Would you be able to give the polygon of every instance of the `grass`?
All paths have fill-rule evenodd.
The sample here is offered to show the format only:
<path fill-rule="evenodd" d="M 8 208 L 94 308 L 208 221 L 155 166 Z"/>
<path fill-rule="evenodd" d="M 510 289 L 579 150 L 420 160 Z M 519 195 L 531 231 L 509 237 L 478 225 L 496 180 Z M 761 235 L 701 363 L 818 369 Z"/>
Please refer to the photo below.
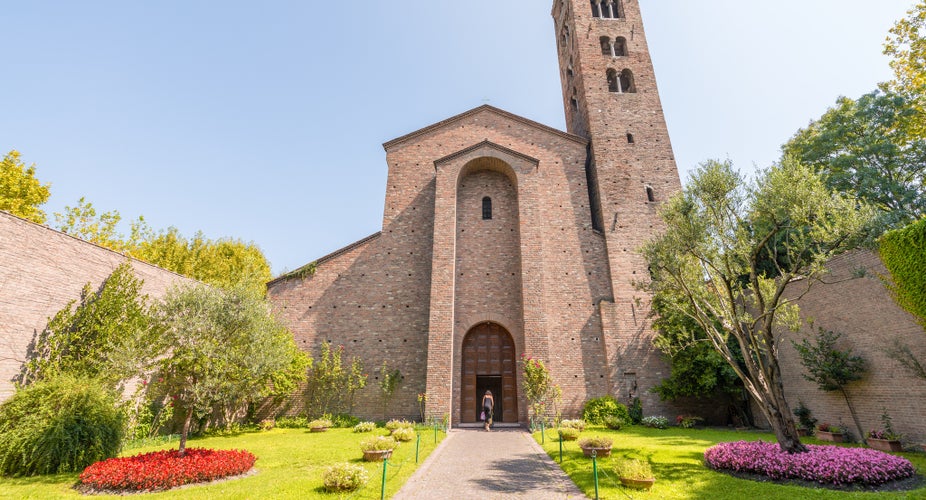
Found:
<path fill-rule="evenodd" d="M 614 441 L 612 457 L 597 459 L 599 475 L 599 499 L 641 499 L 680 500 L 699 499 L 722 500 L 760 499 L 764 500 L 841 499 L 926 499 L 926 486 L 910 491 L 886 492 L 838 491 L 740 479 L 708 469 L 703 462 L 703 453 L 709 447 L 720 442 L 745 440 L 750 441 L 761 440 L 775 442 L 774 435 L 766 433 L 705 429 L 686 429 L 672 428 L 663 430 L 632 426 L 617 432 L 601 427 L 591 427 L 582 433 L 582 437 L 599 435 L 611 437 Z M 562 468 L 587 496 L 595 499 L 595 492 L 591 458 L 584 457 L 576 442 L 563 442 L 563 459 Z M 649 492 L 624 488 L 614 472 L 615 462 L 624 458 L 636 458 L 648 461 L 653 465 L 656 483 Z M 542 446 L 555 461 L 559 462 L 559 444 L 554 431 L 547 430 Z M 926 471 L 926 453 L 901 453 L 915 465 L 921 475 Z M 829 444 L 810 438 L 804 438 L 808 444 Z M 534 432 L 534 438 L 540 443 L 541 432 Z"/>
<path fill-rule="evenodd" d="M 255 466 L 257 474 L 237 479 L 147 494 L 142 498 L 161 499 L 183 498 L 188 499 L 318 498 L 332 500 L 342 498 L 337 494 L 327 493 L 323 487 L 322 475 L 327 465 L 347 461 L 361 464 L 368 469 L 370 479 L 365 487 L 351 495 L 351 499 L 379 499 L 383 463 L 363 462 L 359 441 L 371 433 L 355 433 L 348 429 L 334 429 L 320 433 L 312 433 L 307 429 L 276 429 L 268 431 L 250 431 L 227 436 L 192 439 L 187 446 L 222 449 L 246 449 L 259 457 Z M 22 478 L 0 478 L 0 498 L 33 499 L 64 498 L 87 498 L 71 488 L 78 482 L 78 473 Z M 415 441 L 400 445 L 394 452 L 387 469 L 386 497 L 394 495 L 409 478 L 417 467 L 415 460 Z M 436 448 L 433 428 L 422 428 L 421 433 L 419 464 Z M 138 448 L 123 452 L 124 456 L 177 447 L 175 442 Z M 446 435 L 442 432 L 437 432 L 438 443 Z M 386 434 L 385 429 L 377 429 L 373 434 Z M 115 497 L 108 495 L 98 495 L 91 498 Z"/>

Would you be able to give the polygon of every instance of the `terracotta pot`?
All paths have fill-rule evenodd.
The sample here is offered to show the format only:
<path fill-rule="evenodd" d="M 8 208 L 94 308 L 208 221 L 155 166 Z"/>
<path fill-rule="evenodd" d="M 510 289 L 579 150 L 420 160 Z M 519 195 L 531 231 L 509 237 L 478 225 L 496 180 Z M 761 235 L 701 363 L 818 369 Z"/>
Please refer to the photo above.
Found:
<path fill-rule="evenodd" d="M 899 452 L 903 451 L 902 443 L 898 440 L 888 440 L 884 439 L 868 438 L 867 441 L 868 446 L 874 449 L 886 452 Z"/>
<path fill-rule="evenodd" d="M 817 430 L 816 432 L 816 436 L 819 440 L 826 441 L 836 442 L 840 443 L 845 441 L 845 437 L 843 433 L 834 433 L 825 431 Z"/>
<path fill-rule="evenodd" d="M 582 448 L 585 457 L 591 457 L 594 450 L 596 457 L 609 457 L 612 451 L 611 447 L 603 448 L 587 447 Z"/>
<path fill-rule="evenodd" d="M 310 432 L 324 432 L 328 430 L 328 427 L 312 427 L 311 429 L 310 427 Z"/>
<path fill-rule="evenodd" d="M 620 480 L 623 485 L 632 488 L 639 489 L 648 490 L 652 487 L 655 482 L 655 478 L 643 479 L 636 479 L 621 477 Z"/>
<path fill-rule="evenodd" d="M 364 456 L 364 460 L 369 461 L 383 461 L 383 460 L 391 457 L 393 450 L 389 449 L 390 450 L 381 450 L 363 451 Z"/>

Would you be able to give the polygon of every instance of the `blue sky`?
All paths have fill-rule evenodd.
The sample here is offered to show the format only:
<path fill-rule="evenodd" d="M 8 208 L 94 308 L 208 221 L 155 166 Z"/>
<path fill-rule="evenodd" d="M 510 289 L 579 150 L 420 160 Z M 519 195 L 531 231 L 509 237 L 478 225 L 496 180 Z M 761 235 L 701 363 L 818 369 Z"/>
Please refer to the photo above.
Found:
<path fill-rule="evenodd" d="M 174 226 L 188 236 L 200 229 L 211 238 L 230 236 L 259 244 L 277 272 L 291 270 L 380 229 L 387 167 L 381 143 L 485 103 L 561 129 L 565 129 L 549 1 L 483 0 L 448 2 L 429 0 L 334 2 L 284 0 L 244 1 L 3 0 L 4 41 L 0 46 L 4 77 L 0 80 L 0 150 L 18 149 L 27 163 L 35 163 L 40 180 L 52 183 L 52 198 L 44 208 L 50 215 L 84 196 L 100 210 L 117 210 L 128 220 L 143 214 L 153 228 Z M 888 28 L 913 5 L 913 0 L 779 0 L 773 3 L 736 0 L 640 0 L 664 109 L 682 177 L 707 158 L 730 158 L 742 171 L 767 166 L 778 158 L 780 145 L 843 95 L 857 98 L 891 77 L 887 58 L 880 53 Z"/>

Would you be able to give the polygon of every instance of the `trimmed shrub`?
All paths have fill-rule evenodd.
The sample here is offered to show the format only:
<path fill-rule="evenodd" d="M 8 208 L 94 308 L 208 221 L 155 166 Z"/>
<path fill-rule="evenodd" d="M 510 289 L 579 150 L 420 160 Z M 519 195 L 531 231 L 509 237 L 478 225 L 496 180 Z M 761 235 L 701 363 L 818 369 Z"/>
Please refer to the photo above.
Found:
<path fill-rule="evenodd" d="M 349 463 L 342 463 L 328 467 L 324 473 L 323 478 L 324 485 L 327 491 L 332 492 L 347 492 L 356 490 L 362 487 L 368 481 L 368 474 L 363 466 Z"/>
<path fill-rule="evenodd" d="M 585 404 L 583 410 L 583 419 L 590 424 L 595 425 L 603 425 L 606 417 L 616 417 L 626 421 L 630 421 L 630 415 L 626 406 L 618 402 L 614 397 L 609 395 L 590 399 Z"/>
<path fill-rule="evenodd" d="M 628 410 L 630 423 L 636 425 L 642 423 L 643 415 L 643 411 L 641 399 L 637 397 L 633 399 L 631 406 Z"/>
<path fill-rule="evenodd" d="M 245 473 L 252 468 L 256 460 L 255 455 L 243 450 L 218 450 L 195 448 L 186 448 L 184 457 L 179 457 L 179 450 L 159 451 L 127 457 L 114 458 L 93 464 L 85 469 L 80 476 L 80 482 L 87 487 L 99 491 L 151 491 L 168 489 L 187 484 L 204 482 Z"/>
<path fill-rule="evenodd" d="M 879 241 L 879 253 L 882 261 L 890 273 L 892 280 L 888 285 L 899 305 L 918 318 L 920 323 L 926 327 L 926 277 L 926 273 L 922 272 L 926 264 L 926 217 L 903 228 L 891 231 L 883 235 Z"/>
<path fill-rule="evenodd" d="M 371 432 L 375 430 L 376 426 L 375 422 L 360 422 L 353 427 L 353 431 L 358 433 L 363 432 Z"/>
<path fill-rule="evenodd" d="M 276 419 L 276 428 L 309 428 L 309 422 L 306 417 L 302 416 L 298 417 L 292 417 L 284 416 Z"/>
<path fill-rule="evenodd" d="M 570 428 L 575 429 L 580 432 L 585 430 L 586 426 L 586 422 L 582 420 L 578 419 L 572 420 L 563 420 L 560 425 L 561 427 L 566 428 Z"/>
<path fill-rule="evenodd" d="M 562 427 L 557 430 L 557 432 L 561 441 L 573 441 L 577 439 L 580 433 L 578 429 L 570 427 Z"/>
<path fill-rule="evenodd" d="M 391 432 L 393 432 L 400 428 L 413 428 L 413 423 L 403 420 L 390 420 L 385 424 L 385 428 Z"/>
<path fill-rule="evenodd" d="M 579 447 L 584 448 L 610 448 L 614 441 L 610 438 L 602 436 L 595 436 L 593 437 L 588 437 L 580 439 L 578 442 Z"/>
<path fill-rule="evenodd" d="M 393 437 L 387 436 L 372 436 L 362 440 L 360 443 L 360 447 L 362 451 L 378 451 L 391 450 L 397 447 L 398 443 Z"/>
<path fill-rule="evenodd" d="M 416 434 L 412 427 L 403 427 L 399 428 L 392 432 L 392 437 L 396 440 L 401 442 L 405 442 L 413 440 L 415 438 Z"/>
<path fill-rule="evenodd" d="M 620 430 L 625 424 L 626 426 L 626 421 L 618 417 L 612 416 L 608 416 L 604 418 L 603 424 L 610 429 L 615 430 Z"/>
<path fill-rule="evenodd" d="M 117 407 L 117 399 L 96 380 L 62 375 L 53 379 L 37 383 L 19 391 L 0 406 L 0 474 L 18 476 L 67 472 L 76 472 L 93 463 L 117 455 L 121 445 L 125 428 L 125 415 Z"/>
<path fill-rule="evenodd" d="M 663 416 L 647 416 L 642 419 L 641 423 L 646 427 L 662 429 L 668 428 L 668 419 Z"/>
<path fill-rule="evenodd" d="M 760 474 L 776 480 L 789 479 L 798 479 L 833 485 L 878 485 L 911 477 L 917 472 L 912 463 L 907 459 L 868 448 L 849 448 L 833 446 L 807 445 L 808 452 L 791 454 L 782 451 L 777 443 L 739 441 L 719 444 L 707 449 L 704 454 L 707 464 L 714 469 Z"/>
<path fill-rule="evenodd" d="M 356 425 L 361 422 L 359 418 L 346 414 L 342 413 L 334 415 L 331 419 L 334 427 L 339 428 L 352 428 Z"/>

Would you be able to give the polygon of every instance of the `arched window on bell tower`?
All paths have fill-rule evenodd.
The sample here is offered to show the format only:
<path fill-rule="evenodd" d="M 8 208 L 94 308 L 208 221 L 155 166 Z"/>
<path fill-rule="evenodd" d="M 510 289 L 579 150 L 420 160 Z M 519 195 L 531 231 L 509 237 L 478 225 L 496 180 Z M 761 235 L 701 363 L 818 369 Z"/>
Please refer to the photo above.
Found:
<path fill-rule="evenodd" d="M 613 57 L 620 57 L 627 56 L 627 43 L 625 37 L 617 37 L 613 43 Z"/>
<path fill-rule="evenodd" d="M 482 200 L 482 220 L 492 220 L 492 201 L 490 197 L 484 197 Z"/>
<path fill-rule="evenodd" d="M 602 17 L 602 3 L 601 5 L 602 0 L 591 0 L 592 16 L 596 18 Z"/>
<path fill-rule="evenodd" d="M 619 81 L 621 90 L 619 91 L 626 93 L 635 93 L 636 91 L 634 80 L 632 72 L 628 69 L 624 69 L 620 74 Z"/>

